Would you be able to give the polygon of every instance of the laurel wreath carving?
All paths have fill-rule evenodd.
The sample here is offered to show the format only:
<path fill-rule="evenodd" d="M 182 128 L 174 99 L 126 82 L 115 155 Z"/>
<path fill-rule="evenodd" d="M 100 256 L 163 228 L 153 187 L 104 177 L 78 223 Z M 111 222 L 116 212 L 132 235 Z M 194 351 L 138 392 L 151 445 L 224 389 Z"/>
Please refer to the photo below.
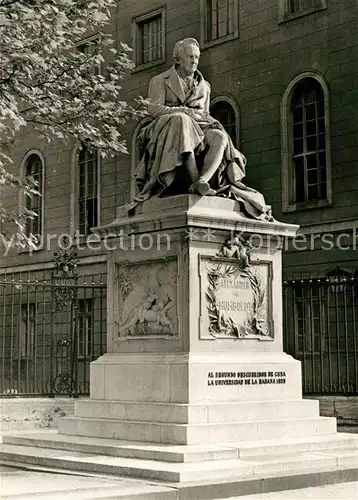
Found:
<path fill-rule="evenodd" d="M 229 277 L 237 272 L 237 266 L 219 263 L 212 270 L 208 271 L 208 279 L 209 285 L 206 292 L 206 296 L 208 303 L 207 307 L 209 315 L 209 333 L 215 337 L 219 334 L 242 338 L 250 334 L 261 336 L 269 335 L 267 329 L 260 317 L 265 297 L 265 291 L 261 279 L 248 267 L 239 267 L 240 275 L 248 279 L 253 293 L 253 311 L 247 319 L 244 325 L 237 325 L 235 321 L 231 316 L 227 317 L 220 311 L 217 305 L 216 291 L 217 291 L 220 279 Z"/>

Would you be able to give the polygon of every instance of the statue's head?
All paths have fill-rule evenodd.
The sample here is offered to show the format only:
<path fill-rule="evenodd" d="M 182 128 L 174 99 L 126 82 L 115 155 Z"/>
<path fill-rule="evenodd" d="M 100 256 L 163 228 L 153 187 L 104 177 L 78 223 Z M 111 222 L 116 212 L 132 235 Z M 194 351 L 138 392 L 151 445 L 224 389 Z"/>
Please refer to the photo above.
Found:
<path fill-rule="evenodd" d="M 190 75 L 194 73 L 197 68 L 200 56 L 200 48 L 199 44 L 197 40 L 193 38 L 186 38 L 179 41 L 175 44 L 173 54 L 174 62 L 176 67 L 181 69 L 185 74 Z"/>

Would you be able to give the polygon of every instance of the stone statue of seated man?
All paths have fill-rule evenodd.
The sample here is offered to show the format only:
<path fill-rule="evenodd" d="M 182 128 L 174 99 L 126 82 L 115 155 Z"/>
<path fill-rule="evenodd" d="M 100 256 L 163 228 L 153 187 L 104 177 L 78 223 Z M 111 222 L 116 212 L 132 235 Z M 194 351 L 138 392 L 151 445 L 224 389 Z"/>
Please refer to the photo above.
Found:
<path fill-rule="evenodd" d="M 243 211 L 248 217 L 260 219 L 272 220 L 271 210 L 260 193 L 241 182 L 245 174 L 246 159 L 242 153 L 236 150 L 229 136 L 222 125 L 210 115 L 209 109 L 210 101 L 210 86 L 197 69 L 200 55 L 199 43 L 194 38 L 187 38 L 176 43 L 174 50 L 174 65 L 167 71 L 154 77 L 150 82 L 148 94 L 148 112 L 153 121 L 140 132 L 139 137 L 144 152 L 135 172 L 138 194 L 127 207 L 130 214 L 139 203 L 153 196 L 163 196 L 187 192 L 204 196 L 220 196 L 233 198 L 241 203 Z M 189 181 L 186 188 L 183 184 L 183 171 Z"/>

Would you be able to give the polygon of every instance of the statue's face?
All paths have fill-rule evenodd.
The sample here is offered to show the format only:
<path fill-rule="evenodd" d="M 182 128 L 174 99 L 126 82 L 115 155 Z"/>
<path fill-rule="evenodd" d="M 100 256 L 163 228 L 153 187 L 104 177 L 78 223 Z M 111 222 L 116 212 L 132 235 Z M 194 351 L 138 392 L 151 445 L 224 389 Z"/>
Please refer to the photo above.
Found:
<path fill-rule="evenodd" d="M 179 59 L 179 65 L 185 74 L 192 75 L 197 68 L 200 56 L 200 52 L 199 48 L 195 45 L 185 45 L 182 50 Z"/>

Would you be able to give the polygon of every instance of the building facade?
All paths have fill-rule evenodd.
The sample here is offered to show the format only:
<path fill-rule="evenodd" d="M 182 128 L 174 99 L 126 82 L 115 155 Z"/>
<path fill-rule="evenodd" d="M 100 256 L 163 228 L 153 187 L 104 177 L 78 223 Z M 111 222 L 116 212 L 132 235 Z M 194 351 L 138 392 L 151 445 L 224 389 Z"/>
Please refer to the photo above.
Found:
<path fill-rule="evenodd" d="M 223 123 L 236 145 L 247 157 L 247 184 L 262 192 L 272 207 L 276 219 L 301 225 L 301 236 L 292 243 L 284 242 L 284 273 L 286 277 L 287 349 L 306 363 L 307 392 L 350 393 L 357 389 L 357 355 L 355 331 L 355 271 L 358 267 L 356 224 L 358 220 L 357 176 L 358 58 L 358 6 L 355 0 L 172 0 L 164 2 L 152 0 L 121 0 L 112 19 L 112 29 L 118 40 L 132 45 L 136 67 L 122 87 L 129 101 L 139 95 L 145 96 L 150 78 L 172 65 L 172 49 L 177 40 L 187 37 L 195 37 L 201 44 L 200 70 L 212 86 L 212 114 Z M 106 276 L 106 252 L 93 238 L 90 249 L 87 241 L 92 226 L 108 224 L 115 218 L 116 208 L 129 200 L 135 189 L 131 176 L 139 155 L 135 139 L 143 123 L 130 123 L 123 131 L 130 154 L 104 160 L 72 144 L 47 144 L 29 130 L 21 138 L 16 149 L 15 168 L 22 176 L 31 175 L 38 179 L 43 196 L 30 199 L 11 191 L 4 194 L 10 209 L 27 208 L 37 211 L 38 217 L 29 224 L 28 231 L 41 235 L 38 251 L 29 252 L 7 247 L 1 257 L 1 276 L 53 269 L 53 252 L 67 240 L 84 243 L 77 248 L 80 275 Z M 81 303 L 82 310 L 92 306 Z M 88 48 L 88 39 L 82 45 Z"/>

